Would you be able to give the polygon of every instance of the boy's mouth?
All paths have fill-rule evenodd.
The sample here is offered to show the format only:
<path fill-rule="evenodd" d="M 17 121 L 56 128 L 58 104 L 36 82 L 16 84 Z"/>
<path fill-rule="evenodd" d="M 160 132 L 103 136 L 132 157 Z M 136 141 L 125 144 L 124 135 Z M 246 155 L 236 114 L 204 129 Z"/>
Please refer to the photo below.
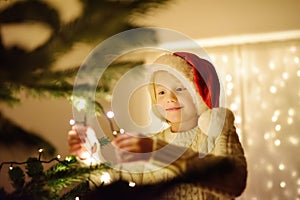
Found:
<path fill-rule="evenodd" d="M 167 108 L 166 111 L 174 111 L 179 110 L 183 108 L 182 106 L 177 106 L 175 107 Z"/>

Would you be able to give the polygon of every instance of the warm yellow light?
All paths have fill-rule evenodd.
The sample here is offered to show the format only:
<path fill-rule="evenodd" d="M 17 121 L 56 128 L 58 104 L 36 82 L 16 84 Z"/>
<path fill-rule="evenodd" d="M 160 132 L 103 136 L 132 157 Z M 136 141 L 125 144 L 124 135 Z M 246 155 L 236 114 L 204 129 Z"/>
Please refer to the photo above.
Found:
<path fill-rule="evenodd" d="M 286 186 L 286 182 L 282 181 L 280 183 L 280 187 L 283 188 L 287 187 Z"/>
<path fill-rule="evenodd" d="M 280 163 L 278 167 L 279 169 L 280 170 L 284 170 L 285 169 L 285 165 L 281 163 L 281 165 Z"/>
<path fill-rule="evenodd" d="M 232 103 L 230 106 L 230 108 L 233 112 L 234 111 L 238 110 L 238 105 L 236 103 Z"/>
<path fill-rule="evenodd" d="M 289 137 L 289 142 L 294 145 L 298 145 L 299 143 L 299 138 L 292 136 Z"/>
<path fill-rule="evenodd" d="M 264 135 L 264 139 L 267 140 L 271 138 L 269 137 L 271 137 L 269 132 L 266 132 Z"/>
<path fill-rule="evenodd" d="M 269 88 L 270 93 L 275 94 L 277 91 L 277 87 L 275 86 L 270 86 L 270 90 Z"/>
<path fill-rule="evenodd" d="M 291 46 L 293 47 L 290 47 L 290 51 L 293 53 L 295 53 L 297 49 L 295 46 Z"/>
<path fill-rule="evenodd" d="M 270 189 L 273 187 L 273 183 L 270 179 L 267 183 L 267 188 Z"/>
<path fill-rule="evenodd" d="M 280 131 L 281 129 L 281 125 L 279 124 L 278 123 L 275 127 L 276 132 L 277 131 Z"/>
<path fill-rule="evenodd" d="M 227 74 L 225 78 L 225 79 L 227 82 L 231 82 L 232 80 L 232 76 L 229 74 Z"/>
<path fill-rule="evenodd" d="M 234 84 L 231 82 L 230 81 L 227 85 L 227 89 L 230 90 L 232 90 L 234 88 Z"/>
<path fill-rule="evenodd" d="M 130 188 L 131 187 L 135 187 L 136 183 L 131 181 L 129 183 Z"/>
<path fill-rule="evenodd" d="M 109 119 L 110 117 L 110 119 L 114 117 L 114 112 L 110 111 L 109 110 L 106 114 Z"/>
<path fill-rule="evenodd" d="M 275 64 L 272 62 L 269 63 L 269 67 L 271 70 L 275 69 Z"/>
<path fill-rule="evenodd" d="M 285 81 L 286 80 L 289 78 L 289 74 L 286 72 L 285 71 L 282 75 L 282 77 Z"/>
<path fill-rule="evenodd" d="M 101 183 L 107 184 L 111 182 L 111 178 L 109 173 L 107 172 L 103 172 L 101 176 L 100 175 L 100 179 Z"/>
<path fill-rule="evenodd" d="M 288 111 L 288 113 L 290 116 L 294 116 L 295 112 L 296 111 L 292 108 L 291 107 Z"/>
<path fill-rule="evenodd" d="M 293 118 L 292 117 L 288 117 L 287 122 L 287 124 L 291 125 L 293 122 Z"/>
<path fill-rule="evenodd" d="M 275 145 L 276 146 L 280 146 L 281 142 L 278 138 L 277 141 L 276 139 L 274 143 Z"/>
<path fill-rule="evenodd" d="M 125 132 L 125 130 L 121 128 L 120 131 L 119 129 L 120 134 L 124 134 Z"/>
<path fill-rule="evenodd" d="M 76 121 L 74 119 L 70 119 L 69 122 L 69 123 L 71 126 L 75 125 Z"/>
<path fill-rule="evenodd" d="M 222 61 L 225 63 L 229 62 L 228 61 L 228 56 L 227 55 L 223 55 L 222 57 Z"/>
<path fill-rule="evenodd" d="M 271 120 L 272 122 L 276 122 L 278 120 L 278 116 L 274 115 L 273 115 Z"/>

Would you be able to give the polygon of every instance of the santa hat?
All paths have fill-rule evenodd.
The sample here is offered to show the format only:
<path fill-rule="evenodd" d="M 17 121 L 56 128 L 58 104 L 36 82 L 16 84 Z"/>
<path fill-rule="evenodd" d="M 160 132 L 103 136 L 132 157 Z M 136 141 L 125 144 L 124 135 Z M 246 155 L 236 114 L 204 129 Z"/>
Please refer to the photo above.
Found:
<path fill-rule="evenodd" d="M 187 88 L 191 93 L 198 110 L 199 117 L 198 122 L 198 126 L 208 137 L 207 151 L 211 151 L 214 146 L 214 141 L 221 133 L 223 129 L 223 126 L 227 126 L 225 119 L 227 115 L 230 116 L 230 121 L 235 119 L 229 110 L 224 108 L 220 108 L 219 98 L 220 100 L 220 84 L 218 76 L 214 67 L 210 62 L 197 56 L 197 55 L 187 52 L 176 52 L 162 55 L 154 62 L 155 66 L 152 68 L 153 72 L 158 71 L 167 71 L 179 79 Z"/>
<path fill-rule="evenodd" d="M 196 100 L 198 107 L 199 114 L 208 108 L 211 109 L 219 107 L 220 88 L 220 84 L 218 76 L 214 67 L 209 61 L 203 59 L 192 53 L 186 52 L 176 52 L 171 54 L 165 54 L 159 57 L 154 63 L 167 67 L 163 69 L 158 66 L 156 70 L 165 70 L 169 72 L 175 72 L 186 78 L 185 83 L 187 79 L 190 84 L 190 88 L 196 95 L 191 96 L 196 96 Z M 202 106 L 204 101 L 206 109 Z"/>

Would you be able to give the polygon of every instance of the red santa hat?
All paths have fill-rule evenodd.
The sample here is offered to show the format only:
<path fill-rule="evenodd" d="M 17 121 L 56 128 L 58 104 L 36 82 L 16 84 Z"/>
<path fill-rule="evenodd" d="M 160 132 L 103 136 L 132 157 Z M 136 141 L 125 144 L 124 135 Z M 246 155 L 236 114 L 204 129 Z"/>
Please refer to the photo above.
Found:
<path fill-rule="evenodd" d="M 194 84 L 203 100 L 210 109 L 214 108 L 219 107 L 220 87 L 219 79 L 215 69 L 213 65 L 208 61 L 204 59 L 200 58 L 196 55 L 191 53 L 185 52 L 176 52 L 172 55 L 178 56 L 186 61 L 193 69 L 193 78 Z"/>
<path fill-rule="evenodd" d="M 211 109 L 219 107 L 220 89 L 220 84 L 218 76 L 214 67 L 209 61 L 203 59 L 192 53 L 186 52 L 176 52 L 169 54 L 165 54 L 159 57 L 154 63 L 162 66 L 157 66 L 157 68 L 153 71 L 164 70 L 174 73 L 174 72 L 178 73 L 185 78 L 182 82 L 189 82 L 190 89 L 195 93 L 196 99 L 195 101 L 198 106 L 198 110 L 199 114 L 200 114 L 208 108 Z M 167 68 L 163 68 L 164 65 Z"/>

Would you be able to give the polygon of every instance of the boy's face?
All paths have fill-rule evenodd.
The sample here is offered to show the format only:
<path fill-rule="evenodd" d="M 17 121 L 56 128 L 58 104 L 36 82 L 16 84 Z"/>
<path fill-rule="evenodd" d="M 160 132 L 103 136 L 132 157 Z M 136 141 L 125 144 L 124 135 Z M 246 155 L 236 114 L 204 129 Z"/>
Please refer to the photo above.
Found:
<path fill-rule="evenodd" d="M 190 120 L 194 120 L 197 115 L 197 110 L 194 104 L 192 97 L 189 92 L 180 81 L 176 77 L 169 73 L 164 71 L 160 71 L 155 73 L 155 80 L 154 78 L 155 86 L 155 90 L 156 102 L 159 108 L 158 109 L 162 116 L 166 119 L 172 123 L 181 123 Z"/>

